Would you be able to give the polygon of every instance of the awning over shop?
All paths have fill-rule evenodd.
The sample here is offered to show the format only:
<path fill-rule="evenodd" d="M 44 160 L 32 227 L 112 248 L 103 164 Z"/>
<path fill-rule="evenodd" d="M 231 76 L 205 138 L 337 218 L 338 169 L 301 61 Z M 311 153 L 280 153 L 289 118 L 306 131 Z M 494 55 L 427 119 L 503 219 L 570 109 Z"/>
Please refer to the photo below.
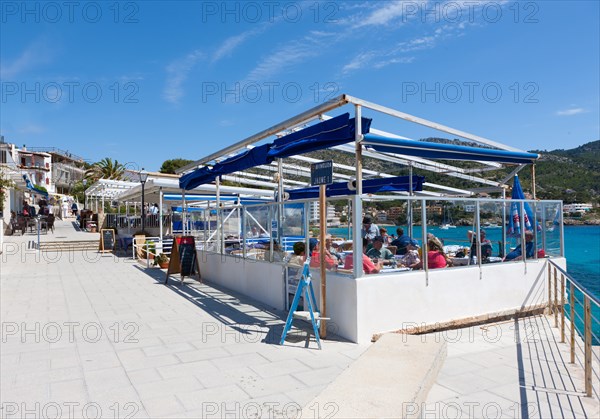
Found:
<path fill-rule="evenodd" d="M 36 188 L 28 178 L 27 175 L 23 175 L 23 179 L 25 180 L 27 189 L 31 190 L 33 193 L 41 195 L 47 198 L 48 198 L 48 192 L 40 189 Z"/>
<path fill-rule="evenodd" d="M 530 164 L 535 162 L 539 158 L 538 154 L 532 153 L 502 150 L 497 149 L 463 146 L 458 145 L 409 140 L 386 137 L 369 133 L 364 136 L 364 145 L 379 152 L 399 154 L 433 159 L 483 161 L 503 163 L 524 164 Z"/>
<path fill-rule="evenodd" d="M 409 176 L 399 176 L 401 177 L 382 178 L 363 180 L 363 193 L 367 194 L 371 193 L 405 191 L 409 191 L 410 180 Z M 337 196 L 351 195 L 355 193 L 349 186 L 347 182 L 338 182 L 326 186 L 326 197 Z M 319 196 L 319 186 L 297 189 L 288 191 L 290 200 L 314 198 Z M 415 175 L 413 178 L 413 191 L 422 191 L 423 187 L 424 177 Z"/>
<path fill-rule="evenodd" d="M 349 117 L 349 112 L 336 117 L 319 123 L 279 138 L 272 143 L 261 145 L 245 151 L 216 164 L 212 168 L 203 167 L 181 177 L 179 183 L 182 189 L 189 190 L 203 184 L 212 182 L 219 176 L 233 173 L 254 167 L 271 163 L 277 158 L 282 158 L 328 148 L 354 141 L 355 121 Z M 362 118 L 362 134 L 368 133 L 370 127 L 371 119 Z"/>

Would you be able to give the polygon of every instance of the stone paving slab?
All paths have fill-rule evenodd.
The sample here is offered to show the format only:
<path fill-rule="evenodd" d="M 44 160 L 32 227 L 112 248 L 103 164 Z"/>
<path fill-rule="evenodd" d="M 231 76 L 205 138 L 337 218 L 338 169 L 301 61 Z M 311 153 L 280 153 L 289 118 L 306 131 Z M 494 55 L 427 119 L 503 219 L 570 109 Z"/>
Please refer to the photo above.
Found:
<path fill-rule="evenodd" d="M 448 345 L 448 357 L 424 405 L 410 407 L 418 410 L 423 417 L 449 418 L 470 417 L 545 418 L 553 417 L 570 418 L 600 418 L 599 382 L 596 382 L 595 392 L 592 398 L 584 397 L 584 384 L 583 369 L 577 364 L 570 364 L 569 345 L 561 342 L 558 329 L 551 327 L 551 320 L 543 315 L 487 325 L 478 326 L 423 336 L 428 339 L 444 339 Z M 600 371 L 599 364 L 595 361 L 595 372 Z"/>
<path fill-rule="evenodd" d="M 293 333 L 302 339 L 279 346 L 277 342 L 283 327 L 285 314 L 238 295 L 190 280 L 183 284 L 163 285 L 164 271 L 146 268 L 126 258 L 87 252 L 36 258 L 36 253 L 20 251 L 16 254 L 4 252 L 0 269 L 0 316 L 3 326 L 0 353 L 0 397 L 3 408 L 0 416 L 21 417 L 25 409 L 32 409 L 36 418 L 50 413 L 49 409 L 58 403 L 64 418 L 70 411 L 76 416 L 95 416 L 93 409 L 99 409 L 102 417 L 193 417 L 212 412 L 238 417 L 255 413 L 281 415 L 299 410 L 357 358 L 368 347 L 329 338 L 319 352 L 315 340 L 303 330 L 296 329 Z"/>

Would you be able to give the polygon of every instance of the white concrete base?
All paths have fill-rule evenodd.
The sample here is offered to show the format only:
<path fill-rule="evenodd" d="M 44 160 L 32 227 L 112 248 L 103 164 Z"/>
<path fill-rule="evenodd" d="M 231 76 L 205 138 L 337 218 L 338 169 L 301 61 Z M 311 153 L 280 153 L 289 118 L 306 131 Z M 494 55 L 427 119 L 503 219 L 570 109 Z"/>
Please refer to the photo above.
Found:
<path fill-rule="evenodd" d="M 376 334 L 403 329 L 432 325 L 540 305 L 547 301 L 547 259 L 484 265 L 480 268 L 475 266 L 430 270 L 428 281 L 423 271 L 370 275 L 357 279 L 351 276 L 335 272 L 327 272 L 327 303 L 328 331 L 353 342 L 368 343 Z M 271 263 L 207 252 L 200 252 L 202 278 L 244 294 L 282 311 L 285 307 L 285 264 Z M 313 285 L 317 301 L 320 301 L 320 274 L 318 269 L 312 269 Z M 566 268 L 566 260 L 562 258 L 553 258 L 561 266 Z"/>
<path fill-rule="evenodd" d="M 208 252 L 198 251 L 202 279 L 235 291 L 240 293 L 279 310 L 285 310 L 285 265 L 254 260 Z"/>
<path fill-rule="evenodd" d="M 425 402 L 428 393 L 436 379 L 446 357 L 447 351 L 445 341 L 426 340 L 419 336 L 395 334 L 386 334 L 370 347 L 365 353 L 314 399 L 305 406 L 302 417 L 315 417 L 311 415 L 318 413 L 318 417 L 361 418 L 410 417 L 409 413 L 415 411 L 414 406 L 419 406 Z"/>

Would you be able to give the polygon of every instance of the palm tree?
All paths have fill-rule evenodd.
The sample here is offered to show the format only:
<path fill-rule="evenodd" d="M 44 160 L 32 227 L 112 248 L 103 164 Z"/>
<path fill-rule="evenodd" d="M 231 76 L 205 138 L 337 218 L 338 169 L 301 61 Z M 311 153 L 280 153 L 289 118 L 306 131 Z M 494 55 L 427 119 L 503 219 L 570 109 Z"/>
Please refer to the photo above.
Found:
<path fill-rule="evenodd" d="M 94 183 L 99 179 L 104 179 L 121 180 L 125 170 L 125 166 L 117 161 L 119 160 L 113 160 L 109 158 L 105 158 L 100 161 L 93 164 L 92 167 L 85 172 L 85 177 L 90 183 Z"/>

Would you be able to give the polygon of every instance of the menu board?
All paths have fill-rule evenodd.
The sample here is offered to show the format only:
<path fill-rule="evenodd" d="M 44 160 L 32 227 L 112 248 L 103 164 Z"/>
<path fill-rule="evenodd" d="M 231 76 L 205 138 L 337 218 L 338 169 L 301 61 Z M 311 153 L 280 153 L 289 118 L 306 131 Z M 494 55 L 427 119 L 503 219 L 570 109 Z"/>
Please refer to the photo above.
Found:
<path fill-rule="evenodd" d="M 115 233 L 113 229 L 102 229 L 100 237 L 99 250 L 101 252 L 112 252 L 115 247 Z"/>
<path fill-rule="evenodd" d="M 200 271 L 196 251 L 195 240 L 193 236 L 185 236 L 183 237 L 176 237 L 173 246 L 165 280 L 165 284 L 168 284 L 168 279 L 171 274 L 180 273 L 182 281 L 185 276 L 191 276 L 197 273 L 200 279 Z"/>

